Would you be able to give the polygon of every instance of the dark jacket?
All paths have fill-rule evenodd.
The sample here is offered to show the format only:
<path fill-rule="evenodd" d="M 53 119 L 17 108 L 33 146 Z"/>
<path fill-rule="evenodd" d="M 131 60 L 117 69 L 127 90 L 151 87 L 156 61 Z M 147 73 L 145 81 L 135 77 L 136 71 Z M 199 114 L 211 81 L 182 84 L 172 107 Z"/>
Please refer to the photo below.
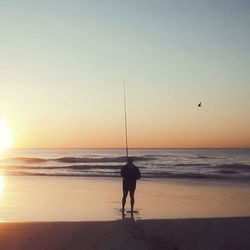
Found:
<path fill-rule="evenodd" d="M 131 164 L 129 165 L 127 164 L 121 168 L 121 176 L 123 177 L 123 181 L 128 183 L 132 183 L 136 182 L 137 179 L 140 179 L 141 176 L 139 168 L 134 165 L 135 164 Z"/>

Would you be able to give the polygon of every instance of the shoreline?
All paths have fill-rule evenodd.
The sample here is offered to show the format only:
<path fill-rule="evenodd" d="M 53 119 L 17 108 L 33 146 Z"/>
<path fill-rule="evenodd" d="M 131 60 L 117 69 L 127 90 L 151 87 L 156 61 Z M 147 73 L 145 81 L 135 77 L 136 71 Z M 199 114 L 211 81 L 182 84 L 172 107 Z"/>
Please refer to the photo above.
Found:
<path fill-rule="evenodd" d="M 50 177 L 18 176 L 6 176 L 1 178 L 0 193 L 0 221 L 11 221 L 15 222 L 38 221 L 107 221 L 121 219 L 121 215 L 119 211 L 121 207 L 122 189 L 122 181 L 116 178 L 104 178 L 80 177 L 76 178 L 62 177 L 58 178 Z M 155 219 L 195 218 L 228 217 L 250 216 L 250 184 L 234 183 L 230 182 L 195 180 L 171 180 L 148 179 L 146 180 L 140 180 L 137 185 L 135 208 L 139 213 L 134 214 L 136 220 Z M 128 197 L 126 209 L 129 209 L 129 197 Z"/>
<path fill-rule="evenodd" d="M 203 177 L 176 177 L 156 176 L 158 177 L 152 176 L 142 176 L 140 180 L 138 181 L 173 181 L 177 182 L 179 181 L 190 182 L 188 181 L 194 182 L 207 183 L 211 182 L 226 183 L 233 183 L 246 184 L 250 185 L 249 179 L 247 178 L 222 177 L 208 177 L 210 178 Z M 57 178 L 71 178 L 76 179 L 78 178 L 83 179 L 87 179 L 92 180 L 90 179 L 111 180 L 117 180 L 121 179 L 121 176 L 116 176 L 94 175 L 63 175 L 57 174 L 57 175 L 35 174 L 12 174 L 6 173 L 3 171 L 4 172 L 0 172 L 0 176 L 11 177 L 26 177 Z"/>
<path fill-rule="evenodd" d="M 230 217 L 226 218 L 211 218 L 146 220 L 134 221 L 130 219 L 114 221 L 78 222 L 18 222 L 0 223 L 0 249 L 12 250 L 39 249 L 70 249 L 77 250 L 79 249 L 104 250 L 108 249 L 155 250 L 167 249 L 172 250 L 182 250 L 205 249 L 214 250 L 218 249 L 223 250 L 250 249 L 250 243 L 249 232 L 250 230 L 250 217 Z"/>

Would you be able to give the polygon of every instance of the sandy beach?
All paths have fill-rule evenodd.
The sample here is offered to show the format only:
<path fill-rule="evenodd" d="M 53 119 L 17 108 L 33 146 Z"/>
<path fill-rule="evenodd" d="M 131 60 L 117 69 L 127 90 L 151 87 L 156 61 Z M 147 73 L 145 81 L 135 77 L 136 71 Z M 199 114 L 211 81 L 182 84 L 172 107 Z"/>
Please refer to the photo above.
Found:
<path fill-rule="evenodd" d="M 127 220 L 103 222 L 56 222 L 24 223 L 4 223 L 0 224 L 0 249 L 12 250 L 43 249 L 82 249 L 89 250 L 122 249 L 140 250 L 153 249 L 158 250 L 162 249 L 171 250 L 191 250 L 198 249 L 209 250 L 250 249 L 250 243 L 249 233 L 250 229 L 250 217 L 240 218 L 179 219 L 159 220 L 151 220 L 139 221 Z"/>
<path fill-rule="evenodd" d="M 59 249 L 88 249 L 92 250 L 99 249 L 154 249 L 191 250 L 198 249 L 206 250 L 250 249 L 249 233 L 250 229 L 250 191 L 248 183 L 206 181 L 194 180 L 143 180 L 138 183 L 134 219 L 128 212 L 124 218 L 119 211 L 121 195 L 121 180 L 114 178 L 69 178 L 5 176 L 3 180 L 0 195 L 0 249 L 12 250 L 19 249 L 46 249 L 50 250 Z"/>
<path fill-rule="evenodd" d="M 4 176 L 0 190 L 0 221 L 5 222 L 24 222 L 63 221 L 108 221 L 121 219 L 120 209 L 122 192 L 121 185 L 121 179 L 117 178 L 54 177 L 16 176 Z M 248 183 L 243 183 L 227 181 L 185 180 L 151 179 L 149 180 L 140 180 L 137 185 L 135 209 L 139 212 L 135 216 L 135 220 L 162 219 L 191 218 L 234 217 L 246 217 L 250 216 L 250 187 Z M 129 209 L 129 202 L 126 207 Z"/>

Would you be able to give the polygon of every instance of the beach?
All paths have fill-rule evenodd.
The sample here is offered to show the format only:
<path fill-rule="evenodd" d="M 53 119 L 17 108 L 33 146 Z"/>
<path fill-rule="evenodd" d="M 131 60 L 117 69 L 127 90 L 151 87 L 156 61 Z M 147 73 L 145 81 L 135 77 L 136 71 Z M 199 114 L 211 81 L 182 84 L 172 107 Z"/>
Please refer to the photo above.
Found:
<path fill-rule="evenodd" d="M 0 212 L 1 216 L 0 231 L 0 249 L 14 250 L 19 249 L 134 249 L 210 249 L 249 249 L 250 245 L 249 233 L 250 227 L 250 189 L 248 183 L 206 181 L 192 180 L 162 180 L 154 179 L 138 181 L 134 219 L 128 212 L 124 218 L 119 211 L 121 195 L 121 180 L 117 178 L 56 177 L 4 176 L 4 187 L 1 191 L 1 201 Z"/>
<path fill-rule="evenodd" d="M 135 209 L 133 216 L 129 213 L 129 197 L 128 197 L 125 216 L 121 215 L 122 180 L 119 176 L 119 169 L 124 160 L 119 150 L 81 150 L 51 149 L 49 150 L 17 150 L 3 158 L 0 162 L 1 167 L 0 184 L 0 249 L 14 250 L 19 249 L 150 249 L 200 249 L 204 250 L 231 249 L 249 249 L 250 209 L 249 159 L 249 150 L 134 150 L 135 164 L 141 168 L 142 178 L 137 182 Z"/>
<path fill-rule="evenodd" d="M 46 221 L 100 221 L 121 220 L 121 215 L 119 211 L 121 207 L 122 189 L 121 178 L 72 177 L 6 176 L 2 178 L 2 183 L 0 191 L 0 221 L 5 222 L 23 222 Z M 137 182 L 135 209 L 135 220 L 158 219 L 193 218 L 227 217 L 250 216 L 250 186 L 248 182 L 205 180 L 189 179 L 185 180 L 181 179 L 143 179 Z M 129 209 L 129 196 L 126 209 Z"/>
<path fill-rule="evenodd" d="M 237 249 L 250 249 L 250 243 L 249 233 L 250 229 L 250 217 L 245 218 L 237 218 L 183 219 L 155 220 L 135 221 L 129 220 L 102 222 L 52 222 L 30 223 L 4 223 L 0 224 L 0 249 L 16 250 L 37 249 L 67 249 L 106 250 L 110 249 L 153 250 L 159 250 L 163 249 L 170 250 L 191 250 L 195 249 L 212 250 L 218 249 L 222 250 Z"/>

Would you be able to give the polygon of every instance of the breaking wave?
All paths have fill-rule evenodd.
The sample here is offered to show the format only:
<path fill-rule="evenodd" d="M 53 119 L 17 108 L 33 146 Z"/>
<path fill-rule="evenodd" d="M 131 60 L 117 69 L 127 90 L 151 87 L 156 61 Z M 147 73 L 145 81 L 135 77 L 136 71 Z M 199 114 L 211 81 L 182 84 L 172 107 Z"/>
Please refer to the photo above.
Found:
<path fill-rule="evenodd" d="M 46 173 L 40 172 L 36 172 L 38 173 L 33 172 L 17 171 L 14 172 L 8 171 L 4 173 L 6 174 L 4 175 L 16 176 L 34 176 L 67 177 L 103 177 L 120 178 L 120 172 L 115 171 L 106 173 L 107 172 L 97 172 L 93 173 L 92 171 L 70 172 L 53 173 L 44 172 Z M 188 173 L 142 173 L 142 177 L 143 179 L 162 178 L 167 178 L 172 179 L 170 178 L 183 179 L 219 179 L 236 180 L 236 179 L 230 175 L 228 176 L 216 174 L 210 174 Z M 250 180 L 250 176 L 239 176 L 237 179 L 239 180 Z"/>
<path fill-rule="evenodd" d="M 7 162 L 12 161 L 16 162 L 29 163 L 27 164 L 38 163 L 49 162 L 49 161 L 53 162 L 66 163 L 105 163 L 110 162 L 117 163 L 126 162 L 127 158 L 122 156 L 120 157 L 70 157 L 50 158 L 39 158 L 21 157 L 7 158 L 0 160 L 3 162 Z M 150 161 L 155 159 L 152 157 L 142 157 L 136 156 L 132 158 L 134 159 L 133 160 L 137 162 L 144 161 Z"/>
<path fill-rule="evenodd" d="M 79 165 L 57 166 L 38 166 L 24 165 L 20 166 L 16 165 L 5 166 L 1 166 L 0 169 L 1 172 L 7 175 L 49 176 L 53 176 L 84 177 L 82 176 L 91 177 L 120 177 L 120 170 L 123 164 L 115 165 L 97 165 L 99 164 L 92 165 L 86 164 L 88 165 Z M 183 171 L 183 168 L 178 169 L 178 166 L 187 166 L 183 164 L 179 164 L 174 168 L 169 168 L 167 167 L 159 169 L 149 168 L 146 166 L 140 166 L 141 173 L 143 178 L 178 178 L 213 179 L 250 179 L 250 165 L 242 164 L 226 164 L 214 166 L 204 167 L 204 169 L 199 169 L 199 172 L 194 170 L 197 168 L 190 169 L 189 167 L 186 171 Z"/>

